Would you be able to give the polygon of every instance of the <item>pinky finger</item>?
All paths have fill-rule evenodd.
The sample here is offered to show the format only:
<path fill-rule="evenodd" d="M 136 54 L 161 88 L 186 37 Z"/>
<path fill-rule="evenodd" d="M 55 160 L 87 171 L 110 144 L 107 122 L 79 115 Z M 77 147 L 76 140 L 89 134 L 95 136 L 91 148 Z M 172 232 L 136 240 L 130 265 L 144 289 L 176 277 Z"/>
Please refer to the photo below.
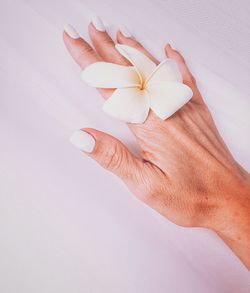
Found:
<path fill-rule="evenodd" d="M 192 90 L 194 94 L 193 99 L 193 101 L 200 102 L 204 103 L 203 102 L 201 95 L 197 87 L 195 78 L 194 78 L 187 65 L 183 56 L 176 50 L 172 48 L 170 44 L 167 44 L 165 47 L 165 53 L 169 59 L 170 58 L 171 58 L 177 61 L 183 78 L 183 83 L 189 86 Z"/>
<path fill-rule="evenodd" d="M 184 57 L 176 50 L 172 48 L 170 44 L 167 44 L 165 47 L 165 52 L 167 56 L 168 57 L 174 59 L 178 62 L 183 78 L 184 83 L 191 87 L 196 86 L 196 82 L 195 79 L 188 68 L 185 61 Z"/>

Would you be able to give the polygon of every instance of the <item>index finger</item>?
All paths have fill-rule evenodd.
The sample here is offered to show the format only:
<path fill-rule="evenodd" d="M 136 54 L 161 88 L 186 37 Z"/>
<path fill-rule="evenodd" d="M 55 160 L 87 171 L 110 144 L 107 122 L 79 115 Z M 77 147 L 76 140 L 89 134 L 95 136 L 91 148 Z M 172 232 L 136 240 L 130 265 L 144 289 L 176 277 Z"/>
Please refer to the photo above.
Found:
<path fill-rule="evenodd" d="M 82 69 L 86 68 L 88 66 L 93 63 L 100 61 L 102 61 L 102 59 L 91 46 L 89 43 L 82 38 L 80 36 L 77 32 L 72 26 L 68 24 L 64 27 L 63 38 L 66 47 L 72 57 L 75 61 L 80 67 Z M 98 90 L 104 98 L 107 98 L 112 94 L 113 90 L 111 89 L 100 89 L 102 88 L 98 89 Z"/>

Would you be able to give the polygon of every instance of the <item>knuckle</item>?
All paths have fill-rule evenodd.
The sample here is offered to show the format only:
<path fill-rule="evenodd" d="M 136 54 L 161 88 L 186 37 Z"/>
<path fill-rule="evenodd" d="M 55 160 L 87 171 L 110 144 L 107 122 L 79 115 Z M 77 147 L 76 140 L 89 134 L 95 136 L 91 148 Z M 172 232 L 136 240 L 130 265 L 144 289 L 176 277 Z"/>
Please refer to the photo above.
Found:
<path fill-rule="evenodd" d="M 120 166 L 123 158 L 123 152 L 121 152 L 117 144 L 114 144 L 105 150 L 105 151 L 102 155 L 102 159 L 101 163 L 105 169 L 107 169 L 113 171 L 117 170 Z"/>
<path fill-rule="evenodd" d="M 112 39 L 110 37 L 106 36 L 104 36 L 102 41 L 103 41 L 104 44 L 105 42 L 105 46 L 110 47 L 114 48 L 112 47 L 114 47 L 114 43 Z"/>
<path fill-rule="evenodd" d="M 98 32 L 93 38 L 93 42 L 96 47 L 102 47 L 104 45 L 110 47 L 114 47 L 114 43 L 112 39 L 111 39 L 107 33 L 99 34 Z"/>
<path fill-rule="evenodd" d="M 141 125 L 137 125 L 135 128 L 134 126 L 132 130 L 133 132 L 139 141 L 144 141 L 144 138 L 147 137 L 148 133 L 147 135 L 147 131 L 146 127 L 144 127 Z"/>
<path fill-rule="evenodd" d="M 191 73 L 187 75 L 186 79 L 186 83 L 190 84 L 191 85 L 196 86 L 196 80 L 192 74 Z"/>
<path fill-rule="evenodd" d="M 79 57 L 85 56 L 86 55 L 93 54 L 93 50 L 90 46 L 86 45 L 83 46 L 82 45 L 79 51 Z"/>

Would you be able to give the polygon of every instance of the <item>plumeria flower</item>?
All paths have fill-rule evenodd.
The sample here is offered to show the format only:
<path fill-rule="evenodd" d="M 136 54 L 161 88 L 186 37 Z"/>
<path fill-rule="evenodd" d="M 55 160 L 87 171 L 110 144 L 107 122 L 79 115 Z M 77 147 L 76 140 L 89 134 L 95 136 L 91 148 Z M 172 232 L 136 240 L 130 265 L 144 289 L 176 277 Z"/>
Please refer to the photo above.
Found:
<path fill-rule="evenodd" d="M 98 88 L 114 88 L 116 89 L 108 100 L 104 102 L 103 107 L 104 112 L 121 120 L 132 123 L 143 123 L 146 119 L 150 109 L 159 117 L 164 120 L 168 118 L 190 100 L 193 94 L 191 89 L 182 83 L 182 77 L 177 64 L 174 60 L 168 58 L 159 64 L 158 66 L 146 56 L 136 49 L 129 46 L 117 44 L 116 49 L 134 66 L 124 66 L 116 64 L 104 62 L 97 62 L 92 64 L 82 71 L 82 79 L 91 86 Z"/>

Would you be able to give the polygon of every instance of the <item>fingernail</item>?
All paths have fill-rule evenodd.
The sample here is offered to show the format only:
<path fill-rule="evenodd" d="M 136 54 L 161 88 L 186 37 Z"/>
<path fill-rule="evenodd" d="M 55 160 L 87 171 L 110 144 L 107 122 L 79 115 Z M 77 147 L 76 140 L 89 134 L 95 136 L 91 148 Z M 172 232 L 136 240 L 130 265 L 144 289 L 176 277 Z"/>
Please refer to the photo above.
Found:
<path fill-rule="evenodd" d="M 166 46 L 168 46 L 173 50 L 175 50 L 175 48 L 172 44 L 168 43 L 167 44 Z"/>
<path fill-rule="evenodd" d="M 80 38 L 80 37 L 78 33 L 72 25 L 68 24 L 67 23 L 64 27 L 64 30 L 71 38 L 76 39 Z"/>
<path fill-rule="evenodd" d="M 95 139 L 91 135 L 86 132 L 81 130 L 74 131 L 70 138 L 70 142 L 77 148 L 82 151 L 90 153 L 92 152 L 95 146 Z"/>
<path fill-rule="evenodd" d="M 91 23 L 92 21 L 92 23 L 96 29 L 97 30 L 101 32 L 105 32 L 106 30 L 105 26 L 104 26 L 103 22 L 97 15 L 93 15 L 92 18 Z"/>
<path fill-rule="evenodd" d="M 132 35 L 129 30 L 126 26 L 122 24 L 122 25 L 119 26 L 119 30 L 122 34 L 124 36 L 127 38 L 131 38 L 132 36 Z"/>

